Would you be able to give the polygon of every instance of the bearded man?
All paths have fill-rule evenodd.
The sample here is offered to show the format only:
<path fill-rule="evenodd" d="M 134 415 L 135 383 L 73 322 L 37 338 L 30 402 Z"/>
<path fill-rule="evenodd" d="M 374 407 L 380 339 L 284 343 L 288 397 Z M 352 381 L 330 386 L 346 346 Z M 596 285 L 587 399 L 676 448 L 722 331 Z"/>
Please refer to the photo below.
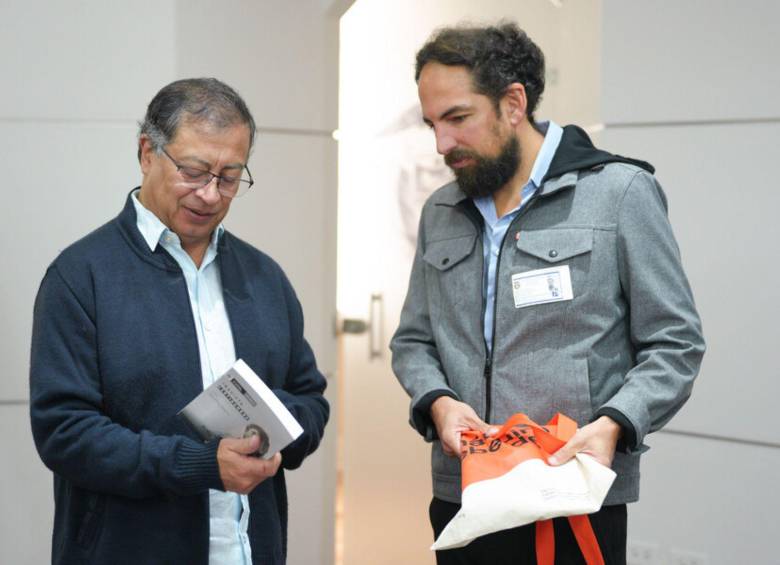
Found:
<path fill-rule="evenodd" d="M 457 178 L 434 193 L 423 208 L 409 288 L 398 329 L 392 340 L 393 370 L 411 398 L 410 422 L 432 445 L 433 498 L 429 510 L 435 537 L 460 508 L 460 432 L 471 428 L 489 433 L 518 411 L 543 424 L 559 411 L 576 420 L 580 429 L 550 462 L 560 465 L 582 451 L 618 473 L 601 510 L 589 517 L 606 563 L 626 563 L 626 504 L 639 499 L 639 461 L 645 435 L 662 427 L 688 398 L 704 352 L 701 325 L 666 212 L 666 200 L 649 164 L 597 150 L 581 128 L 537 121 L 533 115 L 544 89 L 544 56 L 538 47 L 513 23 L 494 26 L 446 28 L 434 34 L 416 55 L 416 77 L 424 121 L 434 131 L 437 149 Z M 463 548 L 437 552 L 438 564 L 535 563 L 532 525 L 483 536 Z M 567 521 L 555 519 L 556 563 L 582 563 L 582 558 Z"/>

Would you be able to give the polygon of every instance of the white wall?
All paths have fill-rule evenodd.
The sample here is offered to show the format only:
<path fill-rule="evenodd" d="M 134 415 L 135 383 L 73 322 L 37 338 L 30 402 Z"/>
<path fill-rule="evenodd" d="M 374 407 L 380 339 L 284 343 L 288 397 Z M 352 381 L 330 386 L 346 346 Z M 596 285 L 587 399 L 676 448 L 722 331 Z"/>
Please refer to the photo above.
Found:
<path fill-rule="evenodd" d="M 337 19 L 323 0 L 240 0 L 226 4 L 206 1 L 86 0 L 65 2 L 0 0 L 0 65 L 5 79 L 0 94 L 0 153 L 3 165 L 6 214 L 0 225 L 0 255 L 5 266 L 0 282 L 0 353 L 7 376 L 0 381 L 0 424 L 9 445 L 0 465 L 0 563 L 46 563 L 49 558 L 52 515 L 51 476 L 36 456 L 29 429 L 27 380 L 33 299 L 46 267 L 62 248 L 119 213 L 128 190 L 141 181 L 135 152 L 137 124 L 152 96 L 166 83 L 185 76 L 206 75 L 219 77 L 241 92 L 254 114 L 260 131 L 250 165 L 257 182 L 251 193 L 235 203 L 226 221 L 226 227 L 275 257 L 287 271 L 301 299 L 306 317 L 306 334 L 315 349 L 321 369 L 332 376 L 336 368 L 333 323 L 335 300 L 335 143 L 329 135 L 336 124 Z M 298 470 L 290 474 L 290 564 L 328 563 L 332 559 L 335 426 L 330 426 L 323 447 Z M 327 395 L 335 399 L 335 387 Z"/>
<path fill-rule="evenodd" d="M 644 457 L 641 502 L 629 508 L 629 538 L 642 564 L 680 563 L 678 555 L 688 555 L 691 564 L 778 563 L 770 541 L 776 528 L 768 512 L 780 504 L 773 466 L 780 457 L 780 435 L 774 422 L 775 400 L 780 393 L 779 372 L 771 354 L 777 338 L 776 321 L 780 303 L 780 274 L 776 259 L 780 230 L 775 216 L 780 200 L 771 172 L 780 138 L 780 54 L 771 39 L 780 10 L 775 2 L 754 0 L 750 2 L 680 0 L 676 2 L 605 0 L 603 13 L 602 78 L 602 145 L 614 151 L 652 161 L 670 202 L 670 215 L 703 321 L 709 349 L 690 401 L 667 428 L 646 440 L 653 449 Z"/>

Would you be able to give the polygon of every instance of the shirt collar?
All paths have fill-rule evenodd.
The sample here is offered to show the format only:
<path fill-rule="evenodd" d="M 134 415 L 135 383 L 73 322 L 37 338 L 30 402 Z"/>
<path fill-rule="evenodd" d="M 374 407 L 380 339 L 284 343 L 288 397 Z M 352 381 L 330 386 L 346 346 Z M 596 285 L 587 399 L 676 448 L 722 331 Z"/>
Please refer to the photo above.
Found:
<path fill-rule="evenodd" d="M 156 215 L 143 206 L 138 197 L 139 189 L 131 194 L 132 201 L 136 212 L 137 219 L 136 224 L 139 231 L 152 252 L 154 252 L 161 239 L 168 234 L 177 235 L 166 227 Z M 212 234 L 209 246 L 216 251 L 218 241 L 225 229 L 221 222 Z"/>
<path fill-rule="evenodd" d="M 535 161 L 528 182 L 532 182 L 537 189 L 540 185 L 549 168 L 562 137 L 563 131 L 562 127 L 552 121 L 547 122 L 541 122 L 538 124 L 540 128 L 545 134 L 544 140 Z"/>

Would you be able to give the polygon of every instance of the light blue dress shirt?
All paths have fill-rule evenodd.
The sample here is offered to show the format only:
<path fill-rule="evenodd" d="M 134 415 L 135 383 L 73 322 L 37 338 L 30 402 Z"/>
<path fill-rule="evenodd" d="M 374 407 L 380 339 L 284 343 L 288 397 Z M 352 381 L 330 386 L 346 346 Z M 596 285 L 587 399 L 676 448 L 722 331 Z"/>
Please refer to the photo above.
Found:
<path fill-rule="evenodd" d="M 176 260 L 183 272 L 185 279 L 196 329 L 201 365 L 203 388 L 207 387 L 232 366 L 236 359 L 232 332 L 223 299 L 221 279 L 216 259 L 218 239 L 225 230 L 221 223 L 214 232 L 200 267 L 196 267 L 191 257 L 183 250 L 178 236 L 164 225 L 154 214 L 143 206 L 138 199 L 136 190 L 132 199 L 137 217 L 137 228 L 153 252 L 159 243 Z M 248 496 L 209 489 L 210 517 L 209 565 L 251 565 L 251 550 L 247 534 L 249 514 Z"/>
<path fill-rule="evenodd" d="M 500 248 L 509 226 L 520 211 L 527 203 L 539 187 L 541 182 L 548 170 L 561 139 L 563 131 L 560 126 L 551 121 L 546 123 L 542 122 L 538 124 L 543 132 L 546 128 L 544 140 L 535 161 L 528 181 L 522 188 L 520 204 L 502 217 L 498 218 L 494 200 L 492 196 L 477 198 L 472 199 L 484 219 L 483 242 L 484 268 L 484 292 L 485 296 L 484 329 L 484 336 L 488 352 L 492 351 L 493 325 L 495 307 L 496 273 Z"/>

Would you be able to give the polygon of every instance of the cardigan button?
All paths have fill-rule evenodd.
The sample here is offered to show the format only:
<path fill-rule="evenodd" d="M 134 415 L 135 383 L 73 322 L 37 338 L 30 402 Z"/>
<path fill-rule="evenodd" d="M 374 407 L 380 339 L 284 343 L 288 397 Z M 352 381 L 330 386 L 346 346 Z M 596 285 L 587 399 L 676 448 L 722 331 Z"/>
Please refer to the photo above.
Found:
<path fill-rule="evenodd" d="M 558 256 L 558 254 L 557 250 L 553 250 L 555 249 L 549 251 L 549 256 L 552 258 L 554 258 Z"/>
<path fill-rule="evenodd" d="M 446 257 L 442 259 L 442 265 L 447 265 L 449 263 L 449 259 L 450 258 Z"/>

